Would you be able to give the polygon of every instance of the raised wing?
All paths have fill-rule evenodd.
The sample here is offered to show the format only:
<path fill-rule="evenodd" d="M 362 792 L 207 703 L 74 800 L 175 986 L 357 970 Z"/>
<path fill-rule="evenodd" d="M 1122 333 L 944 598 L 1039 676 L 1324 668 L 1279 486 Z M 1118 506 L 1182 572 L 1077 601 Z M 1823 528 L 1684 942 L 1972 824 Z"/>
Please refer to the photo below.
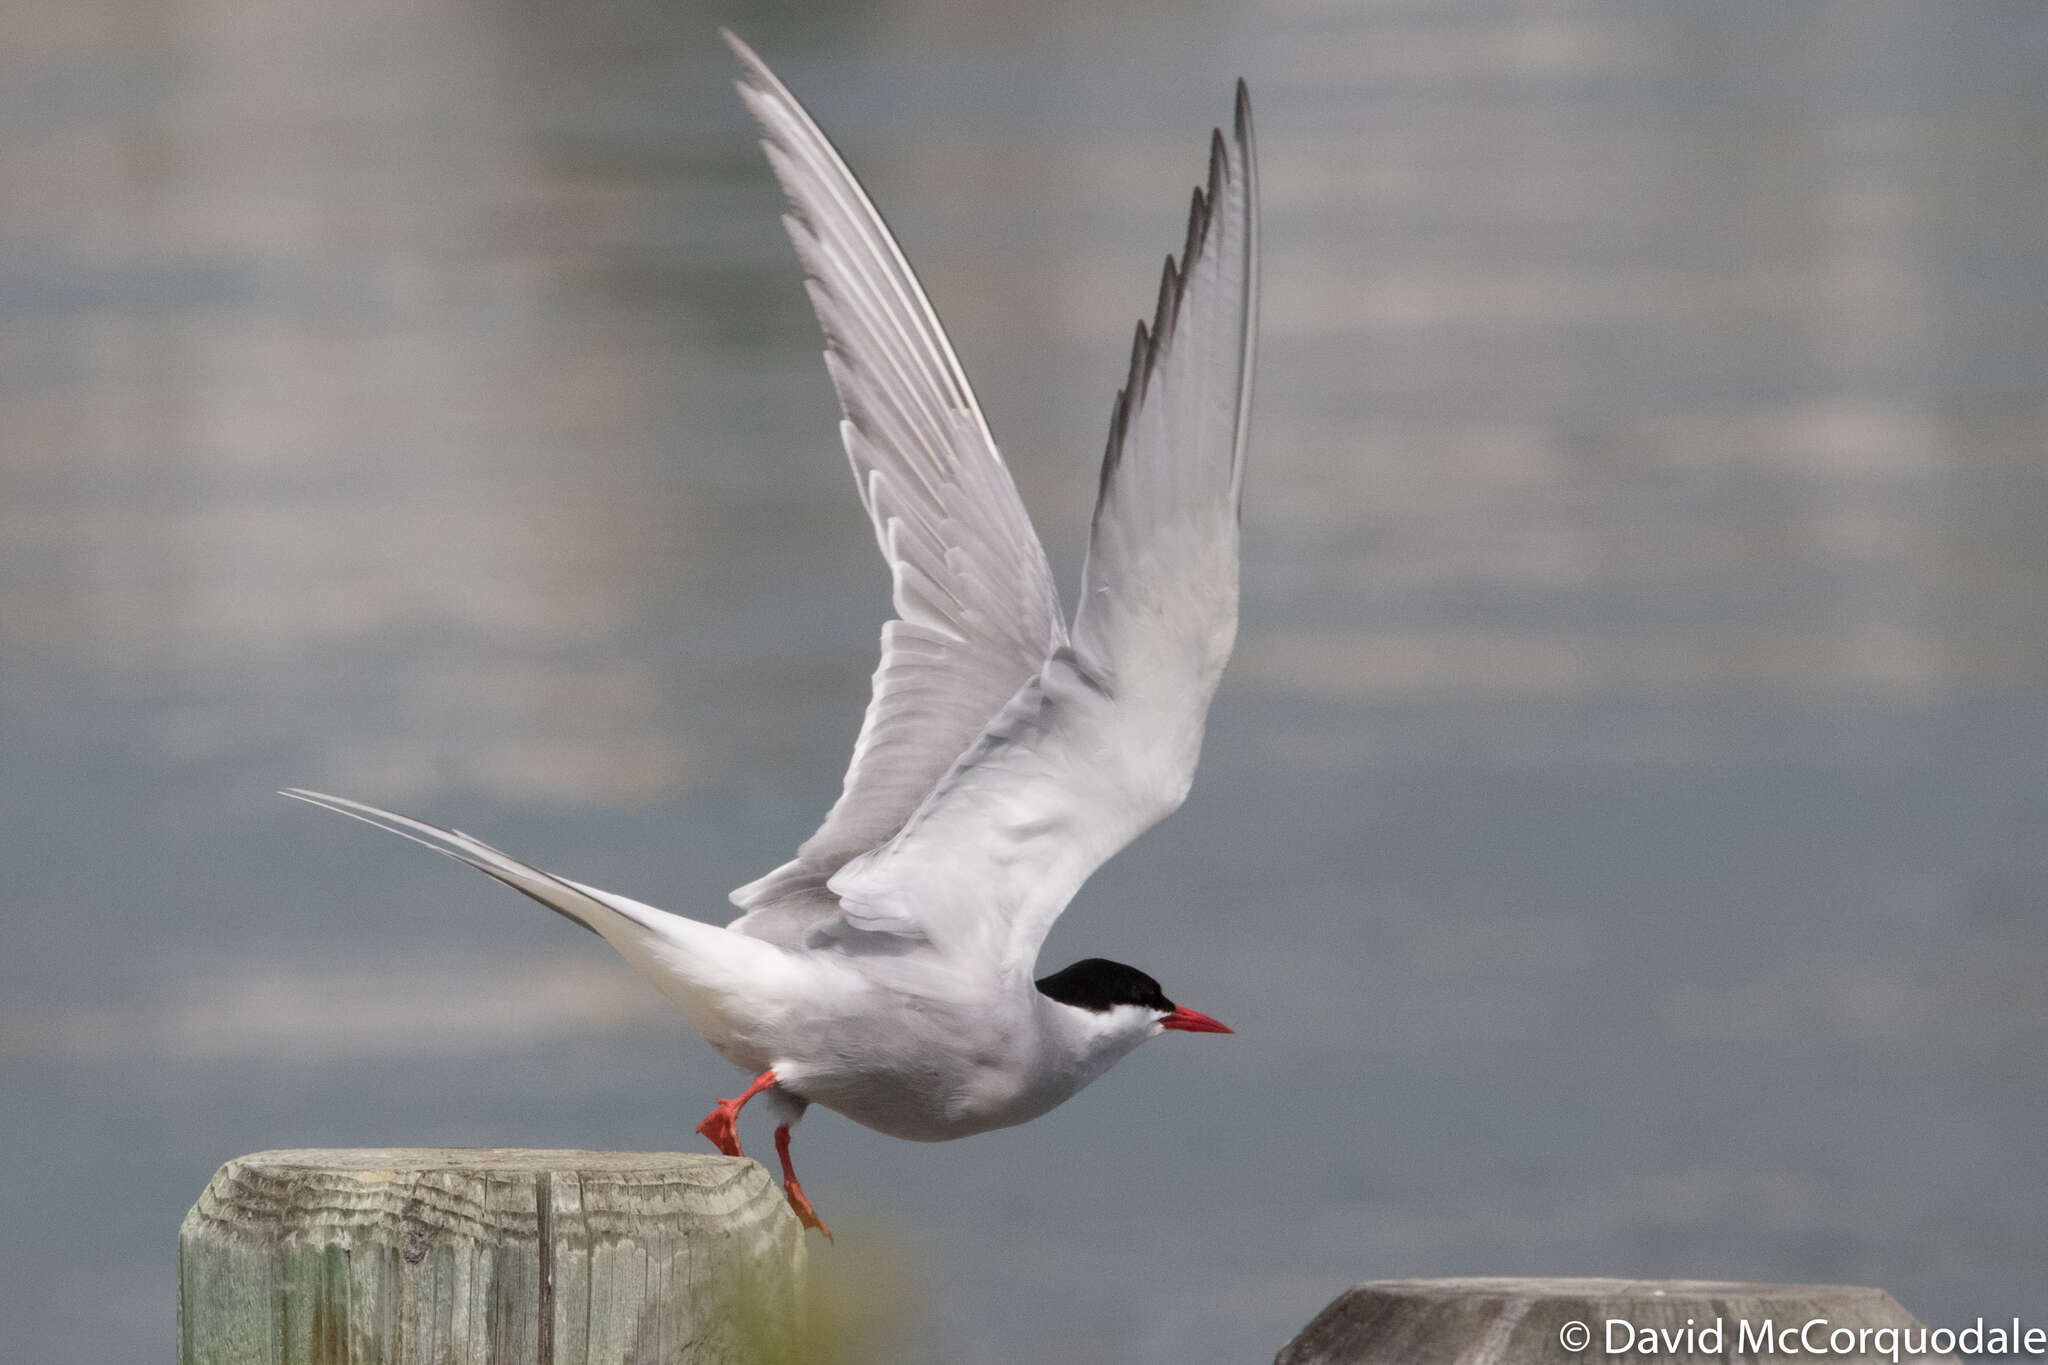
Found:
<path fill-rule="evenodd" d="M 807 274 L 807 288 L 827 340 L 826 361 L 844 413 L 841 431 L 862 498 L 891 571 L 896 618 L 885 626 L 871 701 L 837 802 L 794 860 L 731 894 L 748 912 L 733 927 L 779 941 L 801 940 L 816 917 L 837 913 L 822 888 L 843 863 L 894 835 L 964 749 L 1067 637 L 1046 558 L 958 361 L 910 266 L 858 182 L 802 106 L 746 45 L 728 31 L 724 36 L 745 67 L 738 90 L 763 131 L 763 149 L 792 206 L 784 222 Z"/>
<path fill-rule="evenodd" d="M 1234 642 L 1238 595 L 1238 515 L 1251 387 L 1257 306 L 1257 207 L 1253 136 L 1248 98 L 1240 82 L 1232 143 L 1213 137 L 1207 187 L 1196 191 L 1181 266 L 1168 257 L 1153 324 L 1138 326 L 1128 382 L 1115 406 L 1072 645 L 1054 651 L 1031 684 L 1010 702 L 890 843 L 847 864 L 829 883 L 850 923 L 867 928 L 924 935 L 943 951 L 1011 972 L 1028 971 L 1051 924 L 1093 869 L 1181 803 L 1193 777 L 1209 702 Z"/>

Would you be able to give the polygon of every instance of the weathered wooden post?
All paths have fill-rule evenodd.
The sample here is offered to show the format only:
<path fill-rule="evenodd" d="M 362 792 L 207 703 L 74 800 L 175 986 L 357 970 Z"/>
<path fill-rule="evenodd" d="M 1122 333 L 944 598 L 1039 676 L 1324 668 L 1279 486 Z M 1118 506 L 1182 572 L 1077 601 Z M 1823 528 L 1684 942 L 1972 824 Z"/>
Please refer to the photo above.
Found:
<path fill-rule="evenodd" d="M 801 1229 L 774 1183 L 756 1162 L 709 1155 L 490 1149 L 340 1149 L 261 1152 L 224 1164 L 186 1217 L 180 1232 L 180 1365 L 444 1365 L 701 1365 L 791 1360 L 801 1352 L 805 1252 Z"/>
<path fill-rule="evenodd" d="M 1851 1365 L 1899 1362 L 1954 1362 L 1954 1355 L 1928 1354 L 1927 1329 L 1883 1290 L 1859 1287 L 1644 1280 L 1540 1278 L 1468 1278 L 1383 1281 L 1361 1285 L 1339 1296 L 1277 1355 L 1275 1365 L 1554 1365 L 1583 1360 L 1610 1365 L 1689 1365 L 1693 1362 L 1769 1361 L 1815 1355 Z"/>

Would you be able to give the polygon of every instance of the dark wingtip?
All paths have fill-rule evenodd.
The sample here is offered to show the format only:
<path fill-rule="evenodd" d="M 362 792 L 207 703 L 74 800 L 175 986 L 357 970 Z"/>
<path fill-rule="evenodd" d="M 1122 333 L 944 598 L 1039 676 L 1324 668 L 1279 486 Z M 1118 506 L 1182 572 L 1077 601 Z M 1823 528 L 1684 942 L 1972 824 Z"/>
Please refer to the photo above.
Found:
<path fill-rule="evenodd" d="M 1221 201 L 1223 188 L 1229 170 L 1230 156 L 1220 129 L 1212 129 L 1211 151 L 1208 172 L 1207 191 L 1211 204 Z"/>
<path fill-rule="evenodd" d="M 1131 356 L 1126 384 L 1117 394 L 1113 405 L 1111 423 L 1099 480 L 1096 516 L 1100 516 L 1115 473 L 1122 461 L 1129 421 L 1133 412 L 1143 400 L 1143 389 L 1151 352 L 1151 338 L 1146 323 L 1141 319 L 1134 328 Z"/>
<path fill-rule="evenodd" d="M 1128 389 L 1120 389 L 1113 400 L 1110 427 L 1099 476 L 1095 519 L 1099 521 L 1122 456 L 1129 415 L 1130 401 Z"/>
<path fill-rule="evenodd" d="M 1174 333 L 1181 290 L 1182 276 L 1172 254 L 1165 257 L 1152 327 L 1153 345 L 1147 359 L 1147 373 L 1148 377 L 1158 350 L 1170 340 Z"/>
<path fill-rule="evenodd" d="M 1233 175 L 1233 155 L 1221 129 L 1214 128 L 1211 135 L 1207 181 L 1192 191 L 1185 245 L 1178 261 L 1170 254 L 1166 258 L 1151 330 L 1141 320 L 1135 330 L 1128 380 L 1113 402 L 1110 432 L 1101 474 L 1097 511 L 1098 520 L 1116 470 L 1122 461 L 1130 417 L 1145 403 L 1145 391 L 1161 351 L 1171 345 L 1188 279 L 1207 248 L 1207 237 L 1227 180 Z M 1238 145 L 1243 150 L 1241 172 L 1250 173 L 1249 133 L 1250 113 L 1248 89 L 1242 77 L 1237 82 L 1234 128 Z"/>

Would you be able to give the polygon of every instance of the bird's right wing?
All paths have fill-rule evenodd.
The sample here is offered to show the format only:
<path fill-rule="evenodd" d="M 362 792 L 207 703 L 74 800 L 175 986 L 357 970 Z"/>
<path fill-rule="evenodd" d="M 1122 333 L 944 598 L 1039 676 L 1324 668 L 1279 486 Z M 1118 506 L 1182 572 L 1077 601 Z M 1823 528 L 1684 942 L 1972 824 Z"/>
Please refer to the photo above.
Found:
<path fill-rule="evenodd" d="M 1257 316 L 1257 191 L 1250 108 L 1240 82 L 1232 143 L 1214 135 L 1206 190 L 1196 190 L 1181 264 L 1168 257 L 1152 327 L 1138 326 L 1128 382 L 1115 406 L 1071 647 L 1056 649 L 1030 685 L 1013 698 L 889 844 L 848 863 L 829 883 L 850 924 L 928 938 L 938 949 L 1009 974 L 1029 970 L 1046 931 L 1088 874 L 1128 842 L 1180 804 L 1193 778 L 1208 706 L 1234 642 L 1238 599 L 1238 523 Z"/>
<path fill-rule="evenodd" d="M 827 341 L 826 362 L 843 409 L 842 438 L 892 577 L 896 618 L 885 626 L 871 701 L 837 803 L 792 861 L 731 893 L 734 903 L 749 911 L 734 927 L 781 940 L 792 932 L 774 912 L 781 905 L 802 917 L 836 912 L 822 888 L 841 865 L 892 837 L 981 730 L 1067 637 L 1042 548 L 944 331 L 907 261 L 860 185 L 808 113 L 751 50 L 728 31 L 724 37 L 744 66 L 739 92 L 763 131 L 762 147 L 792 206 L 784 222 L 807 274 L 807 288 Z"/>

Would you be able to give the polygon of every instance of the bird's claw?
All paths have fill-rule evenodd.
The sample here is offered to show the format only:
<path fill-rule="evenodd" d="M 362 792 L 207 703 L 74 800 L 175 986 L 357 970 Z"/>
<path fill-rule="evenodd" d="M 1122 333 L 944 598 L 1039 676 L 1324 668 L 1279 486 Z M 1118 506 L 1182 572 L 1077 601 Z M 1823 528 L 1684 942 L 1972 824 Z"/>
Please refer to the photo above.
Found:
<path fill-rule="evenodd" d="M 737 1133 L 736 1121 L 741 1101 L 730 1099 L 719 1099 L 713 1112 L 698 1125 L 696 1131 L 714 1143 L 725 1156 L 740 1157 L 744 1155 Z"/>
<path fill-rule="evenodd" d="M 785 1181 L 785 1192 L 791 1208 L 804 1227 L 815 1229 L 825 1236 L 828 1243 L 834 1241 L 833 1234 L 818 1215 L 799 1184 L 793 1177 Z"/>

